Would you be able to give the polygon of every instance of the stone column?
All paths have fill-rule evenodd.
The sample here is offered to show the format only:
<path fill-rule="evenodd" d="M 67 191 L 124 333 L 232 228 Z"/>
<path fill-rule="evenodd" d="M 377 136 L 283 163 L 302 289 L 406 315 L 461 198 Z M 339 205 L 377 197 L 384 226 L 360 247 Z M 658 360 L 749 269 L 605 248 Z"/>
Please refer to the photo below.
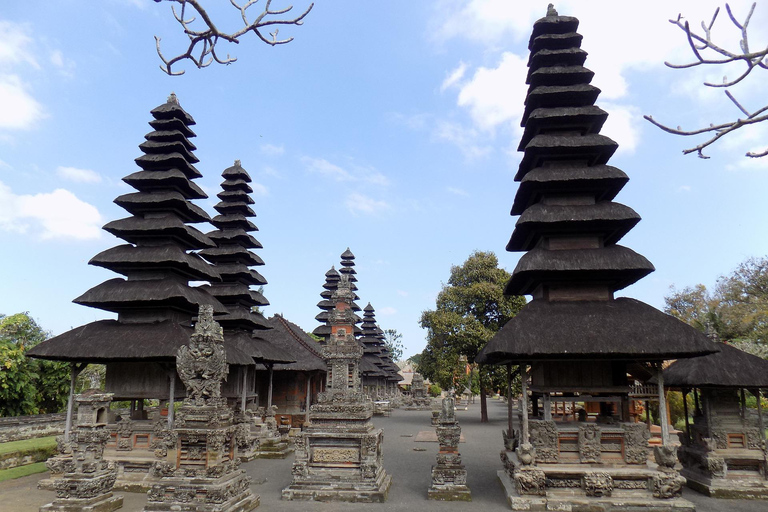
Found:
<path fill-rule="evenodd" d="M 62 470 L 62 476 L 54 480 L 52 486 L 58 496 L 56 500 L 40 508 L 40 512 L 89 512 L 93 511 L 108 512 L 121 508 L 123 504 L 123 496 L 114 496 L 112 492 L 117 475 L 117 469 L 114 463 L 103 458 L 104 449 L 110 433 L 105 429 L 107 422 L 107 412 L 113 395 L 92 389 L 74 397 L 78 404 L 78 420 L 76 429 L 71 433 L 70 440 L 73 456 L 69 459 L 51 459 L 65 467 L 51 467 L 50 470 Z"/>
<path fill-rule="evenodd" d="M 438 441 L 440 446 L 436 465 L 432 467 L 432 484 L 428 491 L 428 498 L 443 501 L 471 501 L 471 491 L 466 484 L 467 472 L 461 460 L 458 448 L 461 434 L 461 428 L 455 417 L 455 400 L 452 394 L 442 399 L 442 405 L 436 430 Z"/>

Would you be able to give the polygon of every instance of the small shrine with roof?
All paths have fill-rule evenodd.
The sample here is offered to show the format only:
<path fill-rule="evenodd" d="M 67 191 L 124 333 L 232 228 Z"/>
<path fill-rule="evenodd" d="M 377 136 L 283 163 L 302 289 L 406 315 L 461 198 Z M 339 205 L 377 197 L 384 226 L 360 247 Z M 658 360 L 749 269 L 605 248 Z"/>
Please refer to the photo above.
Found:
<path fill-rule="evenodd" d="M 757 498 L 768 499 L 768 452 L 765 435 L 766 427 L 761 400 L 761 389 L 768 388 L 768 361 L 725 343 L 720 343 L 720 352 L 699 358 L 678 360 L 663 371 L 663 380 L 668 387 L 682 391 L 686 426 L 685 432 L 680 436 L 682 445 L 677 452 L 683 467 L 681 472 L 690 487 L 709 496 L 721 498 Z M 693 424 L 690 424 L 687 397 L 690 392 L 694 397 Z M 746 407 L 747 391 L 756 399 L 756 410 Z"/>
<path fill-rule="evenodd" d="M 612 200 L 628 181 L 626 173 L 606 164 L 618 145 L 600 132 L 608 114 L 593 104 L 601 91 L 589 83 L 594 74 L 584 66 L 586 57 L 576 17 L 560 16 L 550 3 L 546 16 L 535 22 L 529 44 L 528 90 L 522 122 L 524 132 L 519 149 L 524 153 L 514 180 L 521 182 L 510 213 L 519 217 L 506 250 L 524 252 L 505 289 L 506 295 L 531 295 L 533 299 L 489 341 L 476 358 L 478 363 L 519 365 L 523 378 L 520 431 L 505 433 L 504 468 L 499 474 L 513 509 L 535 510 L 591 504 L 603 510 L 642 507 L 691 509 L 691 504 L 679 497 L 684 480 L 676 471 L 674 447 L 670 446 L 663 392 L 663 382 L 659 382 L 664 446 L 656 449 L 655 462 L 649 460 L 647 425 L 631 422 L 629 411 L 632 367 L 652 366 L 659 375 L 663 360 L 698 356 L 718 351 L 704 335 L 676 319 L 632 298 L 617 298 L 614 294 L 655 270 L 646 258 L 617 242 L 641 219 L 633 210 Z M 552 400 L 594 403 L 598 415 L 573 421 L 552 417 Z M 529 390 L 533 414 L 528 413 Z"/>

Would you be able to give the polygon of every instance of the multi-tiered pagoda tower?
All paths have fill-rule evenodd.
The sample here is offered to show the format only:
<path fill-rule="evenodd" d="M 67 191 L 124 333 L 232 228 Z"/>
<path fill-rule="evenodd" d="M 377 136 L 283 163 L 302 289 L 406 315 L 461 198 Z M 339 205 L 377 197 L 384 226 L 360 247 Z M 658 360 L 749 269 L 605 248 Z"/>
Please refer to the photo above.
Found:
<path fill-rule="evenodd" d="M 323 286 L 324 290 L 321 294 L 322 299 L 317 305 L 322 311 L 314 318 L 323 324 L 314 329 L 312 334 L 323 339 L 324 344 L 329 339 L 331 331 L 329 319 L 330 311 L 336 306 L 330 299 L 331 295 L 336 289 L 340 280 L 342 275 L 347 276 L 353 293 L 357 291 L 357 287 L 355 284 L 357 281 L 354 261 L 355 257 L 348 247 L 341 255 L 341 268 L 337 272 L 333 266 L 326 274 L 326 280 Z M 363 320 L 356 316 L 354 334 L 359 335 L 363 333 L 357 325 Z M 351 308 L 355 312 L 360 311 L 360 307 L 354 301 Z M 355 293 L 354 300 L 361 300 Z"/>
<path fill-rule="evenodd" d="M 130 213 L 129 217 L 107 223 L 103 228 L 126 242 L 96 255 L 89 263 L 122 274 L 126 278 L 113 278 L 92 288 L 73 302 L 117 314 L 117 320 L 100 320 L 73 329 L 40 344 L 27 353 L 34 357 L 71 362 L 80 365 L 96 363 L 106 364 L 106 391 L 112 393 L 115 400 L 131 400 L 130 413 L 111 416 L 107 429 L 117 433 L 107 446 L 107 457 L 119 463 L 118 486 L 128 477 L 142 479 L 158 455 L 165 450 L 164 434 L 158 430 L 158 424 L 144 408 L 144 399 L 159 399 L 161 403 L 169 402 L 167 424 L 172 425 L 174 400 L 186 395 L 176 373 L 175 359 L 179 346 L 186 345 L 193 332 L 192 323 L 200 305 L 210 306 L 217 315 L 229 313 L 224 305 L 204 290 L 190 286 L 189 281 L 219 281 L 219 273 L 193 251 L 217 247 L 215 242 L 190 224 L 210 221 L 209 216 L 190 201 L 207 197 L 193 181 L 201 175 L 194 165 L 198 160 L 192 152 L 196 149 L 189 139 L 195 135 L 190 128 L 195 122 L 172 94 L 166 103 L 152 110 L 151 131 L 139 147 L 144 154 L 135 160 L 141 169 L 123 179 L 137 191 L 119 196 L 115 202 Z M 227 363 L 237 365 L 254 364 L 251 356 L 234 346 L 226 346 Z M 123 470 L 126 465 L 132 469 L 127 473 Z"/>
<path fill-rule="evenodd" d="M 214 208 L 219 214 L 210 221 L 217 229 L 207 234 L 217 247 L 201 250 L 199 255 L 212 263 L 222 280 L 202 287 L 222 303 L 228 311 L 225 315 L 217 316 L 216 320 L 222 326 L 227 345 L 236 347 L 259 363 L 290 362 L 295 358 L 253 334 L 271 328 L 257 308 L 270 304 L 259 290 L 252 290 L 252 286 L 262 287 L 268 281 L 252 267 L 265 265 L 263 261 L 253 250 L 262 248 L 261 243 L 250 234 L 259 230 L 249 219 L 257 216 L 250 206 L 254 202 L 251 197 L 250 176 L 237 159 L 234 164 L 223 172 L 222 192 L 216 195 L 221 200 Z M 252 360 L 249 366 L 232 366 L 223 394 L 231 399 L 237 397 L 243 410 L 256 399 L 256 372 L 247 370 L 254 365 Z"/>
<path fill-rule="evenodd" d="M 375 400 L 383 399 L 386 388 L 388 373 L 385 369 L 386 364 L 382 358 L 381 350 L 383 345 L 383 332 L 376 323 L 374 309 L 369 302 L 364 309 L 363 320 L 361 327 L 362 335 L 358 341 L 362 344 L 364 351 L 360 366 L 361 370 L 363 391 Z"/>
<path fill-rule="evenodd" d="M 509 295 L 531 295 L 533 299 L 482 350 L 475 361 L 486 364 L 515 364 L 521 367 L 525 387 L 530 378 L 534 418 L 528 419 L 527 392 L 523 394 L 520 432 L 515 432 L 507 441 L 507 451 L 502 453 L 506 470 L 499 473 L 513 505 L 548 507 L 589 497 L 607 510 L 630 504 L 660 508 L 691 507 L 679 498 L 682 479 L 674 470 L 674 450 L 664 446 L 657 454 L 658 469 L 648 463 L 646 425 L 629 422 L 630 374 L 634 365 L 653 365 L 659 373 L 661 361 L 710 353 L 717 350 L 702 333 L 638 300 L 615 297 L 615 293 L 655 270 L 646 258 L 617 243 L 641 218 L 631 209 L 612 200 L 629 179 L 623 172 L 606 164 L 618 145 L 599 133 L 608 113 L 593 105 L 600 91 L 590 83 L 593 73 L 583 66 L 586 57 L 576 17 L 559 16 L 551 5 L 545 17 L 535 22 L 529 45 L 528 91 L 522 122 L 525 130 L 519 147 L 524 153 L 515 180 L 521 182 L 511 212 L 520 216 L 506 250 L 524 252 L 504 292 Z M 599 412 L 596 417 L 552 417 L 551 400 L 581 403 L 586 410 Z M 669 442 L 666 418 L 661 418 L 665 445 Z"/>

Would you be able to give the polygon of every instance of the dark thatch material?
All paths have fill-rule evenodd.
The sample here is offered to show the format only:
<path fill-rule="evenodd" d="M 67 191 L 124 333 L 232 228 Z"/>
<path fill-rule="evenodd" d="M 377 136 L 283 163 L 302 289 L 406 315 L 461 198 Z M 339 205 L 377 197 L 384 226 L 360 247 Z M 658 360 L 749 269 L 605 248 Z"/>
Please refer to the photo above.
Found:
<path fill-rule="evenodd" d="M 188 199 L 204 199 L 208 197 L 200 187 L 186 177 L 182 172 L 177 169 L 170 169 L 159 171 L 139 171 L 131 174 L 123 178 L 123 181 L 134 188 L 147 191 L 154 190 L 165 190 L 174 189 L 183 195 Z"/>
<path fill-rule="evenodd" d="M 551 66 L 541 68 L 530 73 L 527 80 L 531 87 L 548 86 L 564 86 L 577 84 L 590 81 L 594 77 L 594 72 L 580 65 L 570 66 Z"/>
<path fill-rule="evenodd" d="M 532 169 L 552 162 L 571 161 L 586 161 L 589 166 L 607 163 L 609 159 L 618 147 L 617 143 L 605 136 L 598 134 L 572 135 L 540 135 L 535 136 L 526 146 L 524 156 L 520 163 L 515 179 L 520 180 Z"/>
<path fill-rule="evenodd" d="M 677 319 L 635 299 L 619 298 L 611 301 L 578 301 L 549 302 L 542 300 L 532 300 L 494 336 L 475 358 L 476 362 L 486 364 L 520 363 L 537 360 L 596 360 L 603 359 L 637 361 L 652 361 L 704 355 L 717 351 L 717 347 L 703 334 Z"/>
<path fill-rule="evenodd" d="M 63 361 L 74 361 L 90 363 L 99 363 L 129 361 L 175 361 L 177 350 L 183 345 L 188 345 L 190 337 L 194 332 L 193 327 L 183 326 L 173 321 L 165 321 L 153 323 L 123 323 L 113 320 L 101 320 L 78 327 L 39 344 L 26 353 L 35 358 Z M 225 344 L 228 364 L 253 365 L 253 359 L 237 347 Z"/>
<path fill-rule="evenodd" d="M 663 373 L 665 386 L 678 388 L 709 387 L 752 388 L 768 388 L 768 361 L 740 350 L 726 343 L 717 343 L 720 352 L 701 357 L 691 359 L 679 360 L 671 364 Z"/>
<path fill-rule="evenodd" d="M 608 116 L 607 112 L 594 105 L 589 105 L 578 107 L 564 107 L 547 109 L 541 108 L 533 111 L 526 122 L 526 127 L 518 147 L 518 151 L 523 151 L 533 138 L 545 131 L 550 131 L 554 129 L 566 131 L 574 130 L 580 133 L 591 134 L 599 133 Z"/>
<path fill-rule="evenodd" d="M 145 154 L 135 159 L 136 164 L 144 170 L 163 170 L 167 168 L 175 168 L 183 172 L 188 179 L 202 178 L 202 174 L 190 163 L 185 159 L 183 154 L 175 152 L 168 154 Z"/>
<path fill-rule="evenodd" d="M 183 140 L 149 140 L 139 145 L 139 148 L 147 154 L 161 154 L 180 153 L 189 163 L 196 163 L 200 160 L 188 149 L 188 145 L 184 143 Z M 157 134 L 163 132 L 154 132 L 147 135 L 153 137 Z"/>
<path fill-rule="evenodd" d="M 258 266 L 265 264 L 260 256 L 237 244 L 229 244 L 219 247 L 201 250 L 199 254 L 209 261 L 215 261 L 219 262 L 228 261 L 236 261 L 249 266 L 253 265 Z"/>
<path fill-rule="evenodd" d="M 192 116 L 183 109 L 175 98 L 175 94 L 170 96 L 174 99 L 169 98 L 169 101 L 155 108 L 150 111 L 154 118 L 160 120 L 179 120 L 187 126 L 196 124 Z"/>
<path fill-rule="evenodd" d="M 259 335 L 252 335 L 244 331 L 230 332 L 225 331 L 225 344 L 233 346 L 238 350 L 253 359 L 248 364 L 255 362 L 262 363 L 291 363 L 297 360 L 291 353 L 272 344 L 260 337 L 261 331 L 258 331 Z M 217 322 L 220 319 L 216 318 Z"/>
<path fill-rule="evenodd" d="M 137 192 L 121 195 L 113 201 L 133 215 L 138 215 L 150 212 L 161 212 L 174 211 L 185 222 L 196 223 L 210 221 L 209 215 L 198 206 L 188 201 L 181 193 L 174 191 L 165 191 L 163 192 Z"/>
<path fill-rule="evenodd" d="M 179 129 L 175 128 L 173 129 L 164 129 L 156 130 L 145 135 L 146 140 L 154 142 L 171 142 L 182 145 L 185 150 L 191 152 L 197 149 L 195 145 L 187 138 L 195 134 L 190 135 Z M 154 150 L 160 146 L 155 145 L 148 146 L 141 145 L 140 147 L 147 150 L 147 152 L 158 152 Z"/>
<path fill-rule="evenodd" d="M 127 308 L 134 309 L 138 308 L 171 307 L 186 312 L 191 315 L 197 314 L 200 305 L 209 305 L 213 307 L 214 313 L 226 313 L 227 309 L 214 297 L 196 288 L 192 288 L 181 282 L 169 279 L 138 280 L 134 281 L 115 278 L 104 282 L 92 288 L 77 298 L 73 302 L 107 311 L 120 312 Z"/>
<path fill-rule="evenodd" d="M 600 92 L 598 88 L 589 84 L 578 84 L 580 85 L 558 86 L 540 86 L 529 92 L 526 102 L 526 106 L 523 115 L 522 123 L 526 123 L 528 118 L 532 112 L 539 108 L 576 107 L 591 105 L 595 102 Z"/>
<path fill-rule="evenodd" d="M 534 56 L 542 51 L 555 50 L 562 50 L 580 47 L 583 38 L 582 34 L 575 32 L 560 34 L 544 34 L 537 37 L 529 42 L 529 49 L 531 52 L 529 59 L 530 62 Z"/>
<path fill-rule="evenodd" d="M 138 270 L 147 270 L 154 268 L 174 269 L 181 275 L 187 276 L 190 280 L 210 280 L 215 281 L 219 280 L 219 273 L 195 253 L 188 253 L 178 246 L 169 244 L 154 246 L 135 246 L 127 244 L 123 244 L 104 251 L 96 255 L 89 261 L 90 265 L 99 266 L 123 274 L 134 273 Z"/>
<path fill-rule="evenodd" d="M 575 45 L 567 48 L 545 49 L 530 54 L 528 62 L 529 69 L 526 83 L 530 83 L 530 75 L 536 71 L 543 67 L 556 66 L 580 66 L 584 65 L 588 53 Z"/>
<path fill-rule="evenodd" d="M 552 15 L 548 15 L 534 22 L 532 33 L 529 40 L 529 46 L 533 46 L 534 41 L 539 37 L 543 35 L 560 34 L 569 34 L 574 32 L 578 29 L 579 21 L 577 18 L 568 16 L 560 16 L 556 14 Z"/>
<path fill-rule="evenodd" d="M 145 138 L 149 138 L 159 132 L 177 131 L 186 138 L 195 137 L 195 133 L 180 119 L 154 119 L 149 122 L 149 124 L 155 131 L 145 135 Z M 188 149 L 192 149 L 190 146 Z"/>
<path fill-rule="evenodd" d="M 540 203 L 535 204 L 526 209 L 516 223 L 516 227 L 506 247 L 506 251 L 527 251 L 533 249 L 542 237 L 551 234 L 564 234 L 576 232 L 583 234 L 601 234 L 606 245 L 615 244 L 640 221 L 640 217 L 634 210 L 621 204 L 608 201 L 603 201 L 592 205 L 551 205 Z"/>
<path fill-rule="evenodd" d="M 172 215 L 167 215 L 160 217 L 143 218 L 139 217 L 130 217 L 109 222 L 102 228 L 106 231 L 133 244 L 139 244 L 147 239 L 172 240 L 186 249 L 200 249 L 206 247 L 211 247 L 215 245 L 208 237 L 195 228 L 184 224 L 179 217 Z"/>
<path fill-rule="evenodd" d="M 321 355 L 322 346 L 308 335 L 301 328 L 279 315 L 275 315 L 267 320 L 272 329 L 260 331 L 257 336 L 291 355 L 295 362 L 286 364 L 274 364 L 274 371 L 327 371 L 327 367 Z"/>
<path fill-rule="evenodd" d="M 511 215 L 521 215 L 525 209 L 541 200 L 544 194 L 581 194 L 594 196 L 597 201 L 612 200 L 629 180 L 628 176 L 622 171 L 614 167 L 606 165 L 596 165 L 590 167 L 562 164 L 560 165 L 535 168 L 526 174 L 522 179 L 511 210 Z"/>
<path fill-rule="evenodd" d="M 531 250 L 521 257 L 505 290 L 505 295 L 520 295 L 531 294 L 540 281 L 555 281 L 572 280 L 610 283 L 614 291 L 619 290 L 637 281 L 655 270 L 652 264 L 645 257 L 623 246 L 616 245 L 597 249 L 546 250 L 540 249 Z"/>

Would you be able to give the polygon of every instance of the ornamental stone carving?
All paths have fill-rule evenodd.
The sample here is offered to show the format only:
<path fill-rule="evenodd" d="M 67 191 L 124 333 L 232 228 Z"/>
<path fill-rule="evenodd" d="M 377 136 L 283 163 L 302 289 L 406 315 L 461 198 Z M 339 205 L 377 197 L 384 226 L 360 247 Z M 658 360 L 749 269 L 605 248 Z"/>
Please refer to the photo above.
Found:
<path fill-rule="evenodd" d="M 624 438 L 625 462 L 629 464 L 646 464 L 649 453 L 647 444 L 650 437 L 650 432 L 646 425 L 639 423 L 622 423 L 621 426 L 624 432 Z"/>
<path fill-rule="evenodd" d="M 536 451 L 535 461 L 542 463 L 555 463 L 559 461 L 558 438 L 557 428 L 555 422 L 550 420 L 531 420 L 529 423 L 530 437 L 531 441 L 535 447 Z"/>
<path fill-rule="evenodd" d="M 189 345 L 183 345 L 177 352 L 176 364 L 178 373 L 187 390 L 188 394 L 186 401 L 191 401 L 198 405 L 206 405 L 221 398 L 221 382 L 227 378 L 229 370 L 223 345 L 223 331 L 219 324 L 213 320 L 213 306 L 201 305 L 198 320 L 195 326 L 195 332 L 191 337 Z"/>
<path fill-rule="evenodd" d="M 673 470 L 677 462 L 677 448 L 674 446 L 667 445 L 665 446 L 658 446 L 654 447 L 654 458 L 660 469 L 671 469 Z"/>
<path fill-rule="evenodd" d="M 579 427 L 578 439 L 579 457 L 581 463 L 599 463 L 601 460 L 601 429 L 598 425 L 592 424 L 584 424 Z"/>
<path fill-rule="evenodd" d="M 529 495 L 546 496 L 546 480 L 545 473 L 541 470 L 530 466 L 521 468 L 515 471 L 514 476 L 514 480 L 517 490 L 520 495 Z"/>
<path fill-rule="evenodd" d="M 583 475 L 583 487 L 587 496 L 598 497 L 610 497 L 614 487 L 613 479 L 608 472 L 588 472 Z"/>
<path fill-rule="evenodd" d="M 652 489 L 654 497 L 662 499 L 668 499 L 680 497 L 682 494 L 682 487 L 687 482 L 685 478 L 675 471 L 668 472 L 659 472 L 654 475 L 652 481 Z"/>
<path fill-rule="evenodd" d="M 533 464 L 536 460 L 537 449 L 530 443 L 523 443 L 517 447 L 517 452 L 519 460 L 523 466 L 528 466 Z"/>

